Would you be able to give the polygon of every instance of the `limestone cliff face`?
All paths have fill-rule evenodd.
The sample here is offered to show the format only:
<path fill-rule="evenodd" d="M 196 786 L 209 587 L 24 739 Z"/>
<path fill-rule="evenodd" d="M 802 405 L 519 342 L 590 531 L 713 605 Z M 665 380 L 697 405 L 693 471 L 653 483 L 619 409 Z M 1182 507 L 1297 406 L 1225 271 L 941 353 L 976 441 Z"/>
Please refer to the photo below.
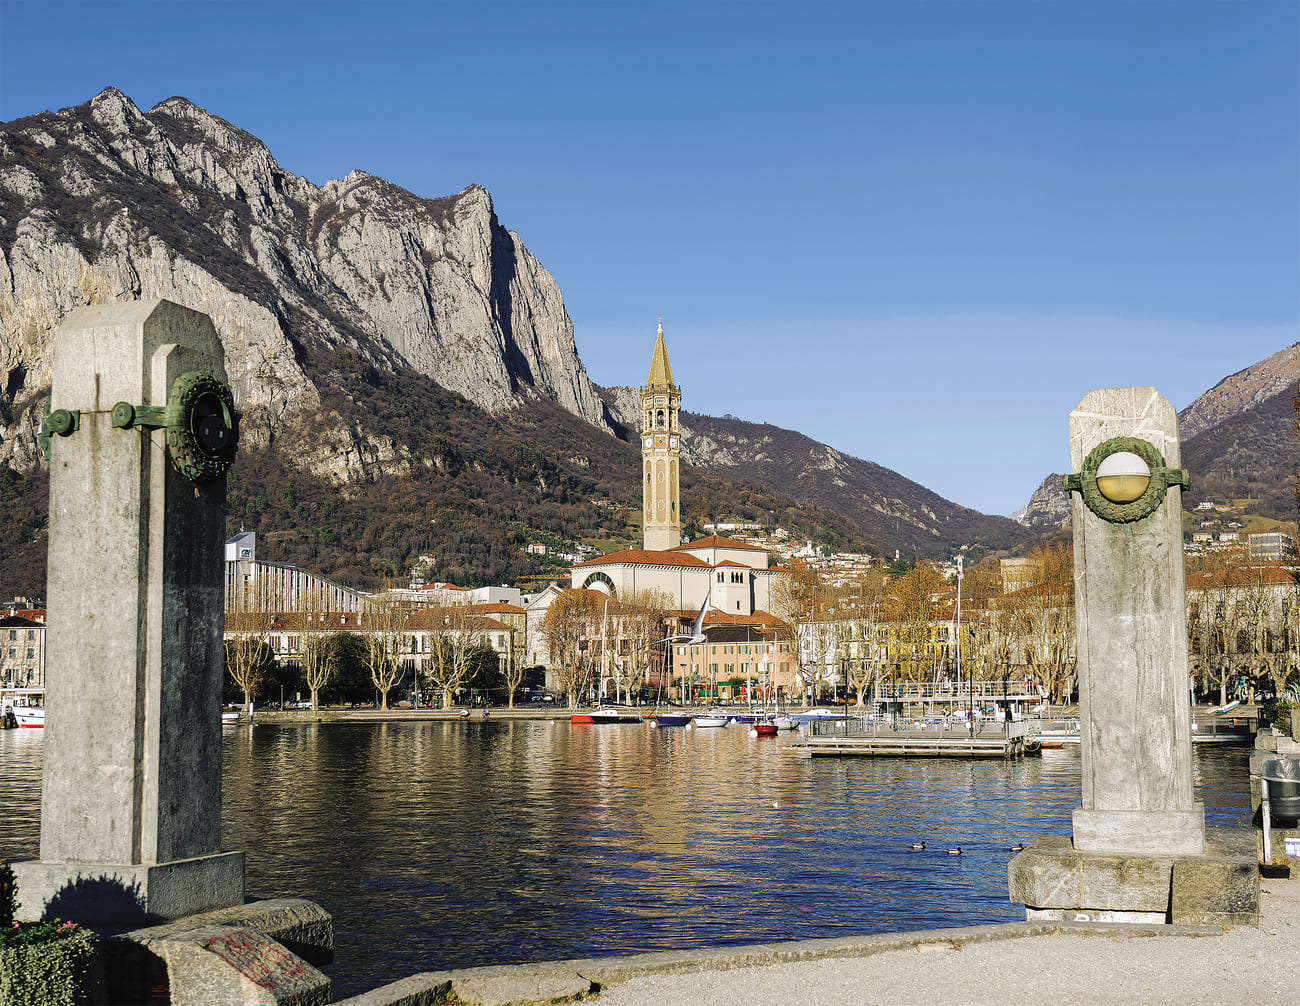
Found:
<path fill-rule="evenodd" d="M 0 125 L 0 460 L 24 471 L 36 466 L 31 410 L 48 391 L 53 330 L 69 311 L 83 304 L 162 296 L 210 314 L 222 338 L 247 446 L 261 445 L 309 417 L 319 435 L 302 464 L 339 482 L 407 468 L 406 448 L 375 431 L 355 430 L 321 407 L 322 393 L 310 361 L 319 349 L 348 349 L 380 369 L 408 366 L 492 412 L 531 398 L 550 399 L 598 427 L 608 428 L 605 412 L 576 353 L 572 326 L 556 283 L 516 236 L 499 225 L 488 193 L 478 185 L 437 201 L 423 198 L 361 171 L 319 187 L 282 169 L 262 141 L 181 98 L 170 98 L 145 113 L 111 87 L 86 104 Z"/>
<path fill-rule="evenodd" d="M 1032 495 L 1025 507 L 1010 515 L 1010 519 L 1014 520 L 1026 527 L 1037 530 L 1047 530 L 1067 526 L 1072 520 L 1071 500 L 1064 487 L 1062 474 L 1055 473 L 1046 477 Z"/>

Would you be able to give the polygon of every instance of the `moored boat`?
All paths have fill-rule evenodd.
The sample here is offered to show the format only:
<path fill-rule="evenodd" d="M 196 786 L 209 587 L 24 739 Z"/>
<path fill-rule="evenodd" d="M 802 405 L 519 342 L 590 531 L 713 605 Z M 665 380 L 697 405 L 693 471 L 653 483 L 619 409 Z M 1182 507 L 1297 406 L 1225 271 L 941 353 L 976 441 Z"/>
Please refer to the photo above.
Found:
<path fill-rule="evenodd" d="M 779 730 L 774 720 L 764 720 L 754 723 L 753 728 L 758 736 L 775 736 Z"/>
<path fill-rule="evenodd" d="M 615 724 L 638 723 L 643 722 L 643 717 L 638 713 L 622 710 L 608 706 L 600 706 L 591 709 L 574 711 L 570 718 L 571 724 Z"/>
<path fill-rule="evenodd" d="M 43 707 L 20 705 L 16 704 L 9 707 L 19 727 L 38 728 L 43 728 L 45 724 L 45 711 Z"/>
<path fill-rule="evenodd" d="M 689 714 L 668 712 L 658 712 L 651 715 L 648 719 L 660 728 L 668 727 L 685 726 L 691 722 L 691 718 Z"/>
<path fill-rule="evenodd" d="M 845 720 L 853 718 L 848 714 L 824 707 L 815 707 L 799 713 L 791 714 L 789 718 L 796 723 Z"/>
<path fill-rule="evenodd" d="M 697 715 L 691 718 L 694 726 L 703 728 L 726 727 L 730 721 L 730 717 L 723 715 Z"/>

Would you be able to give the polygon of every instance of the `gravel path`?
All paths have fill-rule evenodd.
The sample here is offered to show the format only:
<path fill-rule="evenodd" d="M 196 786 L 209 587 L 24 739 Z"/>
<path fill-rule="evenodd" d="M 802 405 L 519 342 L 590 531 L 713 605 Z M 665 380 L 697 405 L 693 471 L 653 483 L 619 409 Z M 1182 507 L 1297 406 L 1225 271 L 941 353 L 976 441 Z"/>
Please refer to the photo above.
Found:
<path fill-rule="evenodd" d="M 1163 937 L 1041 936 L 971 944 L 931 944 L 859 958 L 839 958 L 745 969 L 636 978 L 603 991 L 597 999 L 601 1006 L 663 1006 L 667 1004 L 738 1006 L 778 1003 L 872 1006 L 1007 1006 L 1011 1003 L 1050 1006 L 1108 1006 L 1112 1004 L 1300 1004 L 1300 879 L 1262 881 L 1260 927 L 1236 927 L 1216 937 Z"/>

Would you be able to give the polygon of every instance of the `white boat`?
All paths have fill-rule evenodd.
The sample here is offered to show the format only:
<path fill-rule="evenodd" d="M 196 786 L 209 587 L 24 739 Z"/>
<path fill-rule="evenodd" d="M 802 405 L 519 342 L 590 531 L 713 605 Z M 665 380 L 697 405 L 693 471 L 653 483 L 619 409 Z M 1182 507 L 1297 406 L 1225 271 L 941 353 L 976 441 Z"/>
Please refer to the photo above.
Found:
<path fill-rule="evenodd" d="M 596 724 L 618 723 L 618 724 L 643 722 L 643 717 L 638 713 L 628 711 L 609 706 L 603 705 L 589 711 L 590 721 Z"/>
<path fill-rule="evenodd" d="M 692 718 L 693 724 L 697 727 L 703 728 L 726 727 L 730 721 L 730 717 L 725 715 L 697 715 Z"/>
<path fill-rule="evenodd" d="M 45 724 L 45 709 L 40 707 L 21 705 L 14 704 L 10 709 L 19 727 L 42 728 Z"/>
<path fill-rule="evenodd" d="M 851 716 L 841 711 L 824 707 L 815 707 L 803 712 L 790 715 L 790 719 L 796 723 L 820 721 L 843 720 L 852 718 Z"/>
<path fill-rule="evenodd" d="M 773 721 L 779 730 L 793 730 L 798 729 L 799 725 L 791 716 L 783 714 L 775 717 Z"/>
<path fill-rule="evenodd" d="M 221 713 L 221 722 L 223 726 L 232 726 L 238 724 L 240 714 L 238 710 L 223 710 Z"/>

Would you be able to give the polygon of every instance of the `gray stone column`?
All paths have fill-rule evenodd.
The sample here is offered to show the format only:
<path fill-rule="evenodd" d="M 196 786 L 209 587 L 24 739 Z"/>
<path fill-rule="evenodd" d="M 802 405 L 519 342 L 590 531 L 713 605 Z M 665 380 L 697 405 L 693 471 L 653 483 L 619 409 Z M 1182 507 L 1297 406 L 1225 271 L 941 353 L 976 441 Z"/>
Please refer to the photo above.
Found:
<path fill-rule="evenodd" d="M 1205 837 L 1203 806 L 1194 800 L 1180 487 L 1170 484 L 1162 502 L 1149 515 L 1133 520 L 1104 520 L 1085 503 L 1082 492 L 1072 493 L 1081 731 L 1082 802 L 1073 815 L 1073 845 L 1082 851 L 1169 855 L 1200 855 Z M 1105 441 L 1118 437 L 1140 438 L 1159 450 L 1168 469 L 1182 466 L 1176 411 L 1153 387 L 1092 390 L 1069 416 L 1072 471 L 1083 472 L 1087 455 Z"/>
<path fill-rule="evenodd" d="M 56 334 L 51 408 L 79 411 L 79 429 L 51 439 L 46 704 L 40 860 L 16 864 L 22 918 L 56 917 L 120 927 L 243 903 L 243 854 L 220 852 L 222 623 L 225 475 L 193 482 L 170 460 L 166 429 L 112 426 L 114 404 L 165 407 L 172 384 L 184 372 L 203 371 L 225 382 L 222 348 L 209 317 L 164 300 L 78 309 Z"/>

